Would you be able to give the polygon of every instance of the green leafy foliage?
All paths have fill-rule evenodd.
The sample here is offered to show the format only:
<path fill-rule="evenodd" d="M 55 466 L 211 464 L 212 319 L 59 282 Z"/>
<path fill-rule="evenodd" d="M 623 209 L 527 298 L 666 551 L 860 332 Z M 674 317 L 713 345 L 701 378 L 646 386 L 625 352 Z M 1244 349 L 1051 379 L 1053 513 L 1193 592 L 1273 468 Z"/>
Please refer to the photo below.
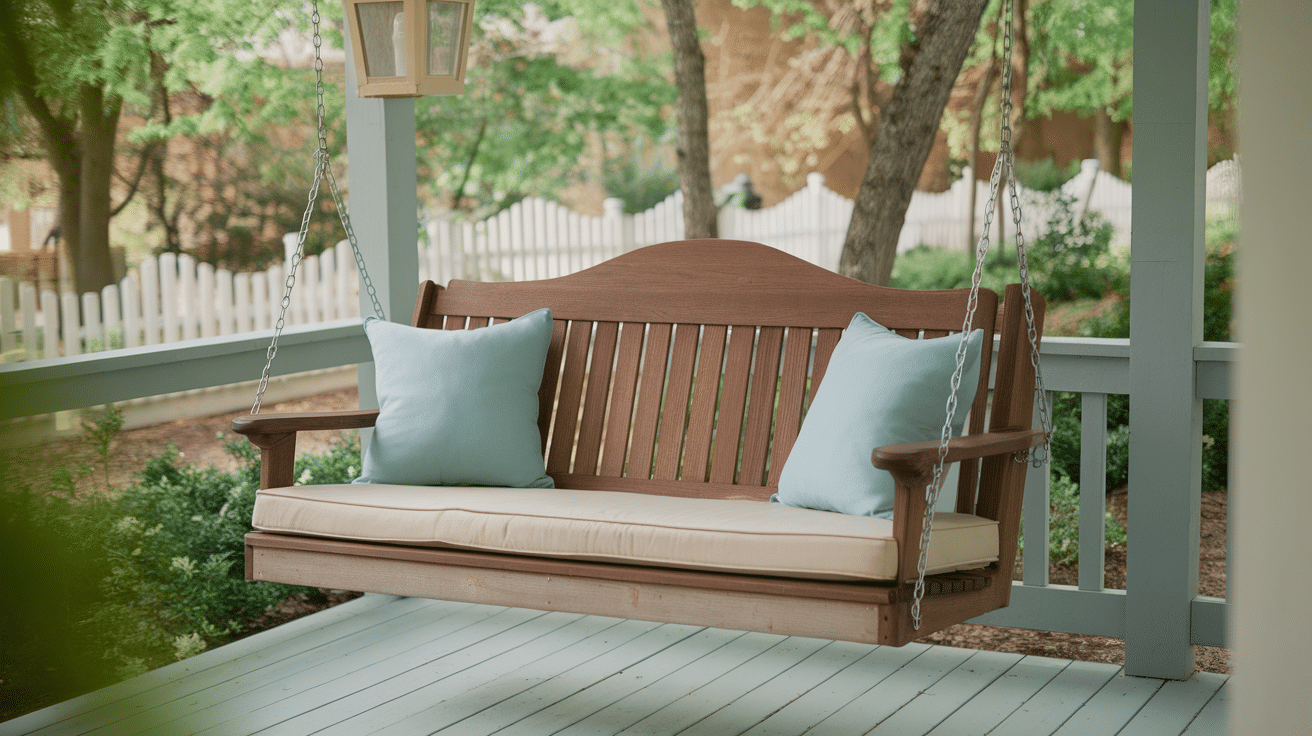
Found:
<path fill-rule="evenodd" d="M 33 493 L 28 485 L 6 481 L 0 493 L 0 552 L 5 556 L 4 583 L 11 604 L 0 608 L 7 643 L 0 659 L 0 679 L 31 690 L 32 697 L 60 700 L 204 651 L 241 631 L 252 618 L 303 588 L 244 580 L 244 535 L 249 529 L 260 471 L 258 453 L 243 438 L 224 446 L 240 462 L 236 471 L 192 467 L 172 447 L 147 462 L 130 487 L 111 494 Z M 296 469 L 300 483 L 350 483 L 361 466 L 359 440 L 350 437 L 334 445 L 326 455 L 298 457 Z M 107 450 L 121 423 L 121 415 L 112 412 L 84 427 L 84 437 L 98 454 Z"/>
<path fill-rule="evenodd" d="M 1030 84 L 1028 107 L 1032 116 L 1063 110 L 1086 114 L 1095 110 L 1105 110 L 1113 121 L 1127 121 L 1133 113 L 1133 0 L 1043 0 L 1032 5 Z M 1234 66 L 1238 0 L 1213 0 L 1211 7 L 1209 63 L 1209 106 L 1214 110 L 1221 110 L 1236 97 L 1237 75 Z"/>
<path fill-rule="evenodd" d="M 973 270 L 971 256 L 966 253 L 921 245 L 898 256 L 893 268 L 891 285 L 896 288 L 923 290 L 965 288 L 970 286 Z M 1018 281 L 1014 256 L 1001 254 L 988 258 L 982 275 L 981 286 L 995 291 L 1001 295 L 1006 285 Z"/>
<path fill-rule="evenodd" d="M 622 158 L 630 154 L 632 140 L 664 141 L 672 130 L 667 108 L 676 100 L 674 86 L 666 80 L 667 60 L 642 53 L 625 37 L 647 22 L 632 2 L 606 5 L 578 0 L 568 3 L 527 4 L 480 3 L 475 6 L 475 30 L 464 95 L 422 98 L 416 102 L 416 124 L 420 141 L 421 177 L 430 193 L 452 210 L 487 216 L 529 195 L 551 196 L 589 177 L 581 162 L 594 155 L 598 140 Z M 626 53 L 579 56 L 576 49 L 626 49 Z"/>
<path fill-rule="evenodd" d="M 1077 565 L 1079 560 L 1079 486 L 1068 477 L 1059 475 L 1054 478 L 1050 488 L 1049 525 L 1049 561 L 1061 565 Z M 1125 528 L 1117 522 L 1111 513 L 1104 511 L 1104 533 L 1107 546 L 1125 545 L 1127 539 Z M 1022 527 L 1020 549 L 1024 550 L 1024 532 Z"/>
<path fill-rule="evenodd" d="M 1050 195 L 1053 207 L 1043 234 L 1035 239 L 1028 249 L 1028 261 L 1033 284 L 1049 300 L 1058 301 L 1101 297 L 1128 283 L 1129 264 L 1122 258 L 1115 257 L 1109 248 L 1114 227 L 1092 211 L 1080 216 L 1074 211 L 1074 198 L 1059 191 Z"/>

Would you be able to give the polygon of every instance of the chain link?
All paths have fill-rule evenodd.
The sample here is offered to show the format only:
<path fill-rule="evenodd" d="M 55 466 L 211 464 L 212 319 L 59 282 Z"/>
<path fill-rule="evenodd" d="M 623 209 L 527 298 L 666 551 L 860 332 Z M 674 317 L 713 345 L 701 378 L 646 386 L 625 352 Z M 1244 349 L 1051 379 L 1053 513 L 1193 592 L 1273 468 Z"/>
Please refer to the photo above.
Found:
<path fill-rule="evenodd" d="M 1022 215 L 1014 171 L 1014 154 L 1011 147 L 1011 117 L 1013 0 L 1006 0 L 1002 58 L 1006 64 L 1001 85 L 1001 109 L 1002 113 L 999 155 L 990 178 L 989 193 L 985 208 L 982 234 L 976 249 L 975 262 L 950 391 L 933 476 L 925 491 L 925 507 L 911 612 L 913 627 L 919 631 L 922 623 L 921 606 L 925 591 L 925 578 L 930 540 L 936 506 L 944 483 L 946 463 L 957 405 L 957 398 L 964 369 L 968 343 L 978 305 L 978 292 L 981 284 L 984 263 L 990 249 L 990 238 L 998 195 L 1004 175 L 1008 183 L 1008 197 L 1013 217 L 1022 293 L 1025 307 L 1032 361 L 1036 377 L 1036 397 L 1039 403 L 1045 437 L 1044 458 L 1052 435 L 1052 425 L 1039 366 L 1037 330 L 1030 296 L 1029 275 L 1025 252 L 1024 236 L 1021 230 Z M 1042 462 L 1042 458 L 1036 457 L 1036 463 Z"/>
<path fill-rule="evenodd" d="M 254 415 L 259 413 L 277 351 L 279 339 L 286 325 L 286 317 L 296 279 L 296 271 L 303 259 L 304 245 L 322 179 L 327 178 L 332 198 L 351 247 L 362 284 L 371 301 L 375 314 L 381 319 L 387 319 L 369 275 L 354 232 L 345 203 L 341 196 L 332 170 L 331 155 L 328 149 L 326 127 L 325 89 L 323 75 L 322 42 L 318 1 L 312 3 L 312 13 L 317 125 L 317 147 L 313 155 L 315 163 L 313 179 L 297 238 L 295 251 L 289 260 L 282 300 L 271 343 L 266 352 L 266 363 L 263 369 L 253 405 L 250 414 Z"/>

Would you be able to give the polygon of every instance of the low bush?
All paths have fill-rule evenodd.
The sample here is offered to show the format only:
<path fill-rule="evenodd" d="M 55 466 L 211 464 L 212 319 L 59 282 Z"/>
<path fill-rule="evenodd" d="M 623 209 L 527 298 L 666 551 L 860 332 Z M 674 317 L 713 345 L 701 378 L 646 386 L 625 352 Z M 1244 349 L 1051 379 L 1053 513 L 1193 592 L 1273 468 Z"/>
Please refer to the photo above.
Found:
<path fill-rule="evenodd" d="M 5 560 L 4 584 L 9 604 L 0 608 L 6 643 L 0 662 L 0 678 L 8 687 L 17 682 L 40 707 L 199 653 L 228 640 L 267 608 L 300 591 L 318 597 L 318 590 L 244 580 L 244 535 L 248 531 L 260 473 L 258 452 L 243 438 L 224 446 L 240 462 L 236 471 L 192 467 L 172 447 L 146 463 L 130 487 L 109 493 L 76 493 L 77 482 L 97 470 L 89 466 L 54 473 L 56 482 L 41 495 L 8 476 L 0 495 L 0 550 Z M 345 437 L 322 456 L 302 456 L 296 462 L 297 483 L 349 483 L 361 465 L 358 439 Z M 105 420 L 87 425 L 84 434 L 98 454 L 107 455 L 112 436 L 122 424 Z M 19 715 L 6 709 L 0 719 Z"/>
<path fill-rule="evenodd" d="M 1067 476 L 1055 475 L 1050 489 L 1049 522 L 1049 533 L 1048 538 L 1050 562 L 1062 565 L 1076 565 L 1079 560 L 1079 486 Z M 1107 546 L 1124 545 L 1127 540 L 1125 528 L 1108 512 L 1104 512 L 1104 524 L 1105 542 Z M 1020 550 L 1024 550 L 1024 531 L 1022 523 Z"/>

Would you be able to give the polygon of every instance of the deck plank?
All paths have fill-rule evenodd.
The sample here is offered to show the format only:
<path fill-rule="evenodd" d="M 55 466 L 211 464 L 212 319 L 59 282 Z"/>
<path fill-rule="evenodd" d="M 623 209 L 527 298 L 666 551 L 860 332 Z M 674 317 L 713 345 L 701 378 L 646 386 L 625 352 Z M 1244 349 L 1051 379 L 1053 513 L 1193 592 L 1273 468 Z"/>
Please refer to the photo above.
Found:
<path fill-rule="evenodd" d="M 930 648 L 912 643 L 899 649 L 836 641 L 828 643 L 815 654 L 733 703 L 691 727 L 680 736 L 717 736 L 739 732 L 741 725 L 751 726 L 744 732 L 752 736 L 779 736 L 802 733 L 900 668 L 909 661 Z"/>
<path fill-rule="evenodd" d="M 1055 736 L 1114 736 L 1129 722 L 1156 693 L 1164 682 L 1160 680 L 1127 676 L 1122 671 L 1114 677 L 1055 732 Z"/>
<path fill-rule="evenodd" d="M 576 663 L 546 663 L 544 669 L 545 679 L 529 688 L 498 703 L 495 709 L 484 710 L 443 730 L 444 736 L 496 734 L 550 706 L 578 693 L 686 639 L 700 631 L 695 627 L 662 625 L 644 622 L 626 622 L 647 627 L 640 635 L 618 646 L 608 649 L 599 655 Z"/>
<path fill-rule="evenodd" d="M 1028 736 L 1048 736 L 1059 728 L 1113 678 L 1121 670 L 1114 665 L 1085 662 L 1073 662 L 1021 707 L 999 725 L 995 732 L 1002 734 L 1024 734 Z"/>
<path fill-rule="evenodd" d="M 305 706 L 305 698 L 287 701 L 310 690 L 315 698 L 322 690 L 320 686 L 341 679 L 349 679 L 361 669 L 370 667 L 391 671 L 398 659 L 413 650 L 414 639 L 406 635 L 412 632 L 417 638 L 436 637 L 441 641 L 458 642 L 487 635 L 498 627 L 513 626 L 523 614 L 519 609 L 481 609 L 472 605 L 446 613 L 444 605 L 423 609 L 428 615 L 397 620 L 397 633 L 388 639 L 364 647 L 368 642 L 353 641 L 329 648 L 317 648 L 288 659 L 278 665 L 241 675 L 203 694 L 171 702 L 154 715 L 155 725 L 136 732 L 148 736 L 172 736 L 180 731 L 178 722 L 185 718 L 187 733 L 228 734 L 242 730 L 228 722 L 244 714 L 278 720 L 287 718 L 285 714 Z"/>
<path fill-rule="evenodd" d="M 391 724 L 372 729 L 372 733 L 399 735 L 414 734 L 425 736 L 475 714 L 532 686 L 531 668 L 545 659 L 563 663 L 565 659 L 584 657 L 597 645 L 613 647 L 614 633 L 607 633 L 623 621 L 619 619 L 589 616 L 575 617 L 563 626 L 543 634 L 529 643 L 506 651 L 457 673 L 442 678 L 387 703 L 384 709 Z M 620 638 L 632 638 L 643 632 L 641 627 L 630 627 Z"/>
<path fill-rule="evenodd" d="M 381 662 L 334 679 L 284 702 L 284 708 L 270 708 L 269 718 L 282 714 L 282 718 L 273 723 L 265 723 L 263 714 L 252 713 L 248 717 L 235 719 L 232 723 L 232 731 L 243 733 L 257 732 L 258 728 L 272 728 L 272 732 L 295 733 L 306 733 L 314 719 L 331 720 L 313 712 L 341 700 L 355 695 L 363 690 L 376 684 L 390 681 L 398 669 L 398 665 Z M 579 639 L 571 633 L 557 630 L 561 633 L 557 636 L 544 636 L 525 649 L 525 657 L 532 657 L 535 652 L 530 646 L 546 646 L 549 650 L 553 644 L 557 648 L 572 647 Z M 583 635 L 596 628 L 607 628 L 602 619 L 594 619 L 581 625 Z M 305 714 L 305 717 L 289 720 L 288 713 Z"/>
<path fill-rule="evenodd" d="M 562 628 L 574 617 L 567 614 L 550 614 L 522 609 L 508 609 L 516 614 L 515 618 L 506 618 L 507 625 L 490 635 L 480 632 L 472 635 L 444 638 L 405 654 L 387 679 L 358 678 L 355 691 L 309 713 L 298 723 L 289 722 L 273 733 L 291 734 L 306 733 L 355 735 L 373 733 L 409 715 L 424 705 L 422 698 L 410 697 L 415 692 L 496 659 L 492 667 L 506 666 L 499 655 L 513 651 Z"/>
<path fill-rule="evenodd" d="M 551 702 L 540 687 L 566 670 L 572 670 L 620 651 L 638 651 L 645 641 L 648 652 L 652 646 L 652 632 L 659 624 L 594 617 L 587 617 L 595 622 L 610 622 L 608 626 L 564 650 L 546 653 L 534 661 L 524 657 L 525 664 L 514 671 L 488 680 L 463 692 L 447 693 L 446 699 L 439 701 L 380 732 L 395 736 L 400 734 L 463 733 L 494 733 L 503 724 L 495 718 L 500 714 L 513 713 L 516 709 L 512 702 Z"/>
<path fill-rule="evenodd" d="M 968 704 L 982 691 L 986 689 L 1017 664 L 1023 657 L 1018 654 L 981 651 L 976 653 L 932 686 L 919 694 L 912 700 L 869 732 L 873 736 L 913 734 L 926 734 L 938 726 L 948 717 Z"/>
<path fill-rule="evenodd" d="M 366 627 L 365 614 L 399 600 L 396 596 L 369 595 L 321 612 L 313 617 L 302 618 L 188 659 L 174 663 L 129 680 L 97 690 L 0 724 L 0 734 L 66 733 L 76 731 L 50 730 L 75 719 L 82 723 L 99 723 L 136 698 L 148 697 L 151 692 L 165 686 L 252 655 L 259 656 L 280 645 L 306 637 L 326 641 L 335 635 L 324 630 L 337 626 L 352 627 Z"/>
<path fill-rule="evenodd" d="M 641 688 L 559 732 L 559 736 L 578 736 L 597 733 L 614 734 L 623 733 L 652 713 L 677 703 L 721 676 L 740 667 L 782 643 L 787 637 L 755 633 L 747 633 L 706 654 L 694 661 L 655 680 L 647 679 Z M 654 735 L 662 731 L 649 731 Z"/>
<path fill-rule="evenodd" d="M 1121 732 L 1119 736 L 1155 736 L 1165 733 L 1182 733 L 1202 710 L 1226 681 L 1226 677 L 1209 673 L 1196 673 L 1187 680 L 1166 682 L 1133 718 Z"/>
<path fill-rule="evenodd" d="M 1232 683 L 1228 680 L 1221 687 L 1184 732 L 1181 736 L 1226 736 L 1229 732 L 1229 703 L 1232 692 Z"/>
<path fill-rule="evenodd" d="M 1229 677 L 1200 673 L 1182 683 L 1124 676 L 1118 666 L 915 644 L 897 648 L 418 599 L 368 596 L 113 686 L 1 724 L 0 734 L 224 734 L 443 734 L 457 736 L 568 734 L 679 734 L 689 736 L 840 734 L 1063 736 L 1211 736 L 1228 732 Z"/>
<path fill-rule="evenodd" d="M 683 734 L 689 727 L 728 706 L 747 694 L 811 656 L 826 644 L 824 640 L 796 637 L 790 637 L 737 667 L 718 676 L 712 681 L 665 707 L 648 714 L 620 734 Z"/>
<path fill-rule="evenodd" d="M 684 667 L 745 634 L 718 629 L 703 629 L 639 661 L 633 661 L 621 669 L 597 673 L 604 677 L 583 685 L 577 691 L 496 732 L 504 736 L 538 736 L 557 733 L 643 688 L 648 684 Z"/>
<path fill-rule="evenodd" d="M 969 702 L 959 708 L 930 731 L 930 736 L 983 736 L 991 732 L 1069 665 L 1071 661 L 1037 656 L 1026 656 L 993 682 Z"/>
<path fill-rule="evenodd" d="M 866 733 L 958 667 L 975 652 L 969 650 L 946 647 L 936 647 L 911 660 L 893 676 L 885 679 L 836 711 L 808 732 L 808 736 L 849 736 Z"/>

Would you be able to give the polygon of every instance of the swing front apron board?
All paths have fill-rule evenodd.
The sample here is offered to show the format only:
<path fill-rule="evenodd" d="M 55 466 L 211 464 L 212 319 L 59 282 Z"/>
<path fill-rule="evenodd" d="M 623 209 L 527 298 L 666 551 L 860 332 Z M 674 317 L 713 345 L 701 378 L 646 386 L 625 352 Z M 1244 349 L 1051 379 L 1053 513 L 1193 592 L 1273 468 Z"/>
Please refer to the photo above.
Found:
<path fill-rule="evenodd" d="M 970 290 L 910 291 L 873 286 L 840 276 L 761 244 L 722 240 L 693 240 L 648 246 L 568 277 L 530 282 L 423 284 L 412 319 L 414 328 L 473 331 L 550 308 L 551 332 L 537 402 L 537 431 L 552 489 L 381 484 L 292 486 L 296 431 L 374 427 L 379 411 L 252 415 L 235 420 L 232 427 L 262 449 L 262 488 L 245 550 L 248 579 L 873 643 L 899 645 L 1008 604 L 1028 455 L 1045 437 L 1031 428 L 1035 377 L 1023 308 L 999 310 L 997 294 L 981 289 L 973 327 L 1000 338 L 982 340 L 979 373 L 962 379 L 975 387 L 964 436 L 950 440 L 946 461 L 959 463 L 955 511 L 933 518 L 919 631 L 911 614 L 928 484 L 939 456 L 939 440 L 863 449 L 863 455 L 894 479 L 891 519 L 857 516 L 769 503 L 836 346 L 857 311 L 907 339 L 928 340 L 960 332 Z M 1019 284 L 1007 287 L 1005 304 L 1022 305 Z M 1043 300 L 1035 294 L 1036 324 L 1042 325 Z"/>

